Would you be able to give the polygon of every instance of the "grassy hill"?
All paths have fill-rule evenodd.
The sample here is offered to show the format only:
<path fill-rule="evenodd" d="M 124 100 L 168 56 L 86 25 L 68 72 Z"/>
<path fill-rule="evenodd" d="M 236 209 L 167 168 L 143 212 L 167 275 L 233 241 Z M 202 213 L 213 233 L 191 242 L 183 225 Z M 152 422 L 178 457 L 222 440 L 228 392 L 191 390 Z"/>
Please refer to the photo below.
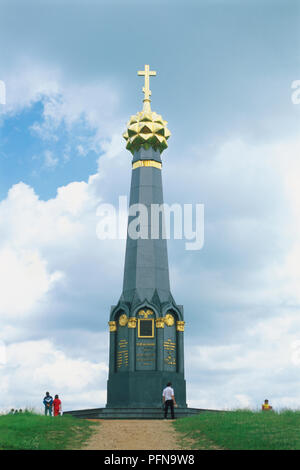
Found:
<path fill-rule="evenodd" d="M 242 450 L 289 450 L 300 449 L 300 411 L 284 411 L 279 413 L 271 411 L 265 412 L 257 412 L 238 410 L 240 411 L 217 412 L 219 413 L 207 412 L 191 417 L 181 419 L 174 421 L 174 426 L 177 432 L 179 432 L 184 442 L 189 443 L 195 449 L 219 449 Z"/>
<path fill-rule="evenodd" d="M 300 411 L 266 412 L 240 411 L 217 412 L 206 412 L 193 416 L 176 420 L 172 422 L 175 430 L 179 435 L 184 447 L 190 449 L 270 450 L 300 450 Z M 22 413 L 15 415 L 6 415 L 0 416 L 0 450 L 13 450 L 26 449 L 47 450 L 75 448 L 81 448 L 95 430 L 101 424 L 68 416 L 52 418 L 30 413 Z"/>
<path fill-rule="evenodd" d="M 31 413 L 19 413 L 15 415 L 4 415 L 0 416 L 0 450 L 56 450 L 66 449 L 71 446 L 73 448 L 80 448 L 93 432 L 93 427 L 99 425 L 85 420 L 81 420 L 68 416 L 52 418 Z"/>

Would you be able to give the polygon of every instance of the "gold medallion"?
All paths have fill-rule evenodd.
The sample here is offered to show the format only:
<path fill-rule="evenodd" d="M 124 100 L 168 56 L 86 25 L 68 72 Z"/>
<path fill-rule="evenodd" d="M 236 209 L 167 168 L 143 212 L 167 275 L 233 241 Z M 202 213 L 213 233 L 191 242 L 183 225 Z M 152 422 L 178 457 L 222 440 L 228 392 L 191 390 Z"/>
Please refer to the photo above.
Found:
<path fill-rule="evenodd" d="M 165 319 L 165 324 L 168 326 L 173 326 L 174 324 L 174 318 L 172 314 L 166 314 Z"/>

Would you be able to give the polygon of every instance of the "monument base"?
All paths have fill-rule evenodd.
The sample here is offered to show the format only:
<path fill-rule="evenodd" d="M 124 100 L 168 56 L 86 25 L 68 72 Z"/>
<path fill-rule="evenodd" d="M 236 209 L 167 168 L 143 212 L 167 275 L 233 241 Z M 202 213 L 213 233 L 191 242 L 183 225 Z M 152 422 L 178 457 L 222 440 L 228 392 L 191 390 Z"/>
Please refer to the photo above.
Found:
<path fill-rule="evenodd" d="M 110 374 L 107 385 L 107 408 L 143 409 L 161 409 L 162 403 L 162 392 L 168 382 L 171 382 L 175 392 L 175 398 L 179 408 L 186 408 L 186 383 L 183 374 L 175 372 L 159 371 L 136 371 L 134 372 L 121 372 Z"/>
<path fill-rule="evenodd" d="M 71 415 L 78 418 L 87 419 L 164 419 L 164 411 L 162 406 L 159 408 L 101 408 L 70 411 L 64 412 L 63 415 Z M 177 407 L 179 408 L 174 408 L 175 419 L 195 415 L 204 412 L 217 412 L 221 410 L 200 409 L 183 407 L 185 408 Z M 172 418 L 171 417 L 169 408 L 168 413 L 168 419 Z"/>

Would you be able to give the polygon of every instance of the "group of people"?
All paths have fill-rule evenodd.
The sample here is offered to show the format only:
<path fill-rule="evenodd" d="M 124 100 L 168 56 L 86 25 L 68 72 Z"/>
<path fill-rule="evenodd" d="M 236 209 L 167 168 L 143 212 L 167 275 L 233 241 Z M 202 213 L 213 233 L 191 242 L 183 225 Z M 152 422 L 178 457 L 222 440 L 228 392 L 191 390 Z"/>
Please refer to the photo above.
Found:
<path fill-rule="evenodd" d="M 174 411 L 174 407 L 177 407 L 174 391 L 172 387 L 172 383 L 169 381 L 163 391 L 162 396 L 164 411 L 164 419 L 167 419 L 168 411 L 170 407 L 171 414 L 171 418 L 175 419 Z M 59 416 L 62 410 L 61 405 L 61 401 L 58 395 L 55 395 L 54 401 L 49 392 L 46 392 L 46 395 L 43 401 L 45 408 L 45 415 L 52 416 L 52 409 L 54 416 Z M 267 411 L 272 410 L 272 407 L 269 403 L 267 398 L 262 405 L 262 411 Z M 11 413 L 15 413 L 19 411 L 11 410 Z M 23 412 L 20 409 L 19 412 Z"/>
<path fill-rule="evenodd" d="M 52 410 L 55 417 L 60 415 L 62 411 L 61 402 L 58 395 L 55 395 L 54 401 L 53 398 L 48 391 L 47 393 L 46 391 L 46 395 L 44 398 L 43 403 L 45 407 L 45 416 L 50 415 L 48 416 L 52 416 Z"/>

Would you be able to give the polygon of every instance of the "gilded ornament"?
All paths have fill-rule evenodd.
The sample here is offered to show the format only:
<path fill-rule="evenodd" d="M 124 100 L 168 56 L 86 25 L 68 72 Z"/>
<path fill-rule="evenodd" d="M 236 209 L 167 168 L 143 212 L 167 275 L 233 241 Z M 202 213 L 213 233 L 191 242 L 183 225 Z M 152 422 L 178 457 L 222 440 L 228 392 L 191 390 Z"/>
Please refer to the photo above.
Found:
<path fill-rule="evenodd" d="M 115 321 L 110 321 L 108 322 L 109 326 L 109 331 L 111 332 L 115 332 L 117 329 L 117 325 Z"/>
<path fill-rule="evenodd" d="M 164 328 L 164 318 L 162 317 L 158 318 L 156 320 L 156 328 Z"/>
<path fill-rule="evenodd" d="M 177 331 L 184 332 L 184 330 L 185 322 L 183 321 L 177 321 L 176 326 Z"/>
<path fill-rule="evenodd" d="M 167 326 L 173 326 L 175 321 L 174 318 L 175 317 L 171 314 L 166 314 L 165 318 L 165 322 Z"/>
<path fill-rule="evenodd" d="M 136 168 L 144 166 L 145 167 L 154 167 L 158 169 L 161 169 L 162 167 L 162 163 L 154 160 L 139 160 L 132 163 L 132 169 L 136 169 Z"/>
<path fill-rule="evenodd" d="M 126 314 L 122 314 L 119 318 L 119 325 L 122 326 L 126 326 L 128 322 L 128 318 Z"/>
<path fill-rule="evenodd" d="M 138 313 L 139 316 L 143 316 L 146 320 L 148 317 L 149 316 L 153 314 L 153 311 L 149 309 L 145 310 L 141 309 Z"/>
<path fill-rule="evenodd" d="M 136 317 L 129 317 L 128 322 L 128 328 L 136 328 L 136 325 L 137 321 Z"/>

